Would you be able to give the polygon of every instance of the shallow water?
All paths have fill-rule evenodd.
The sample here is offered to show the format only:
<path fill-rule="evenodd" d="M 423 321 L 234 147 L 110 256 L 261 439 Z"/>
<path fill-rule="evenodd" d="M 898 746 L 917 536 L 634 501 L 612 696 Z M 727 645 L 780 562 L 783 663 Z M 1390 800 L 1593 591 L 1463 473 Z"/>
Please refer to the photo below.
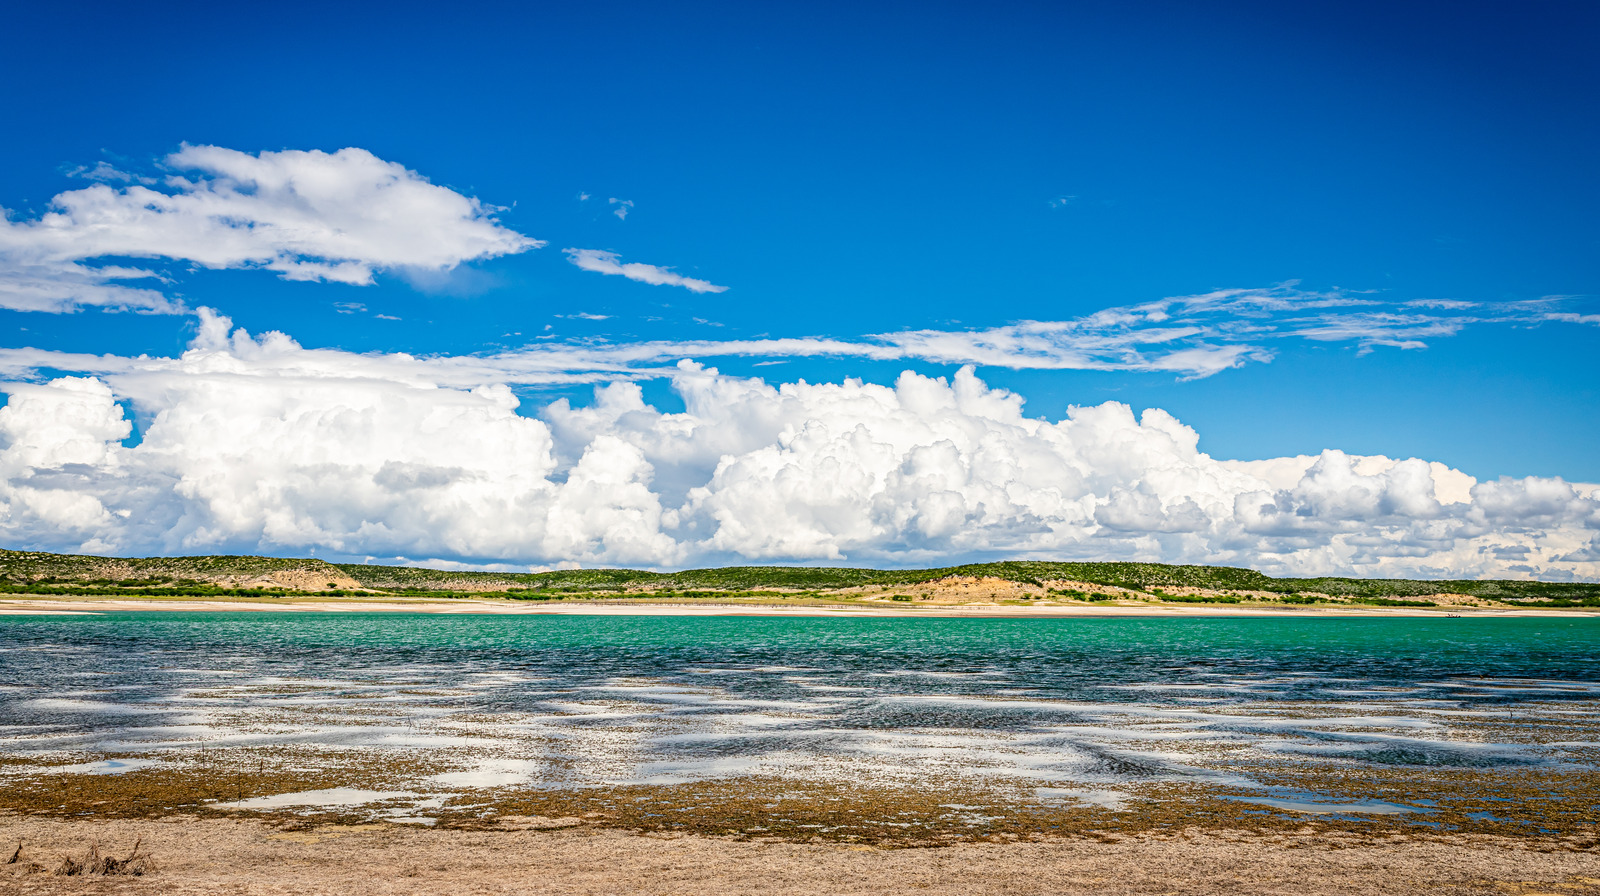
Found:
<path fill-rule="evenodd" d="M 1263 769 L 1593 769 L 1600 712 L 1600 621 L 1586 618 L 1221 618 L 963 619 L 150 613 L 0 618 L 0 754 L 77 764 L 56 770 L 101 775 L 124 767 L 92 764 L 107 754 L 138 764 L 205 751 L 287 748 L 421 756 L 441 764 L 410 786 L 436 793 L 491 788 L 577 788 L 625 784 L 682 784 L 749 776 L 816 782 L 915 785 L 937 779 L 1020 788 L 1039 799 L 1116 807 L 1132 788 L 1165 781 L 1253 791 L 1258 804 L 1291 811 L 1384 814 L 1417 811 L 1421 803 L 1331 801 L 1264 782 Z"/>

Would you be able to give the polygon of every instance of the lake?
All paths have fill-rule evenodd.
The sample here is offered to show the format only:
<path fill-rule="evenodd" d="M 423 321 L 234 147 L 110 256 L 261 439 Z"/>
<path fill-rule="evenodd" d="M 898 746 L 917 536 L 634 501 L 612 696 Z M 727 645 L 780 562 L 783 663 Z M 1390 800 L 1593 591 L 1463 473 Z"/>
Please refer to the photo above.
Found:
<path fill-rule="evenodd" d="M 162 797 L 182 805 L 257 811 L 358 811 L 427 824 L 470 806 L 531 805 L 543 812 L 632 802 L 699 812 L 707 794 L 748 793 L 768 809 L 806 794 L 848 804 L 859 794 L 900 793 L 902 823 L 877 810 L 869 824 L 993 828 L 998 819 L 1085 813 L 1099 824 L 1216 814 L 1216 805 L 1238 805 L 1235 817 L 1561 832 L 1593 824 L 1600 753 L 1600 620 L 1584 618 L 1165 618 L 982 619 L 439 615 L 393 613 L 149 613 L 0 617 L 0 759 L 29 811 L 53 802 L 37 782 L 66 775 L 113 807 L 136 782 L 189 772 L 195 795 Z M 222 773 L 238 777 L 235 794 L 200 792 Z"/>

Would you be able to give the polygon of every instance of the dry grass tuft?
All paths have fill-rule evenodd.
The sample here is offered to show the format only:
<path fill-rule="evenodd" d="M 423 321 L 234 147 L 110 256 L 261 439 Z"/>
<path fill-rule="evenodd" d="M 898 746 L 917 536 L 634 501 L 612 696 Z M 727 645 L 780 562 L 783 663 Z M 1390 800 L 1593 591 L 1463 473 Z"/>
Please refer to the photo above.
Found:
<path fill-rule="evenodd" d="M 137 839 L 132 849 L 123 859 L 108 855 L 102 856 L 98 841 L 92 841 L 86 854 L 81 860 L 68 856 L 63 858 L 61 865 L 52 873 L 57 876 L 141 876 L 156 869 L 150 854 L 139 851 L 143 841 Z"/>

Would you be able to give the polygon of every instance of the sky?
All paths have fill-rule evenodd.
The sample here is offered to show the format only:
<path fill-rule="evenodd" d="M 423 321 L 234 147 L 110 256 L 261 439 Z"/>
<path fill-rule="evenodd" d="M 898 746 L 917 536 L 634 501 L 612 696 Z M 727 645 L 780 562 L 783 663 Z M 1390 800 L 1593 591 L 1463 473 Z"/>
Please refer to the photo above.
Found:
<path fill-rule="evenodd" d="M 1290 574 L 1600 579 L 1600 115 L 1599 7 L 1591 3 L 1147 3 L 1023 4 L 476 4 L 208 6 L 32 5 L 0 36 L 0 208 L 0 540 L 10 547 L 106 554 L 257 553 L 487 568 L 815 563 L 890 566 L 1017 558 L 1225 563 Z"/>

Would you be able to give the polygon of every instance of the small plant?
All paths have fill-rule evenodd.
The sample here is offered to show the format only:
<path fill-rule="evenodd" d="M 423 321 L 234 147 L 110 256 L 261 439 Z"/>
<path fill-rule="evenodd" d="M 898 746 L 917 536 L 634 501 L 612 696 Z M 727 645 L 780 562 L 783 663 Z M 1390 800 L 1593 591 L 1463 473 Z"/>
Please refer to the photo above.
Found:
<path fill-rule="evenodd" d="M 892 595 L 891 600 L 899 602 L 909 602 L 913 600 L 912 595 L 902 594 Z"/>
<path fill-rule="evenodd" d="M 69 856 L 63 858 L 61 865 L 52 873 L 57 876 L 141 876 L 156 869 L 149 854 L 139 851 L 143 840 L 137 840 L 132 849 L 124 858 L 101 855 L 98 841 L 92 841 L 84 858 L 76 859 Z"/>

